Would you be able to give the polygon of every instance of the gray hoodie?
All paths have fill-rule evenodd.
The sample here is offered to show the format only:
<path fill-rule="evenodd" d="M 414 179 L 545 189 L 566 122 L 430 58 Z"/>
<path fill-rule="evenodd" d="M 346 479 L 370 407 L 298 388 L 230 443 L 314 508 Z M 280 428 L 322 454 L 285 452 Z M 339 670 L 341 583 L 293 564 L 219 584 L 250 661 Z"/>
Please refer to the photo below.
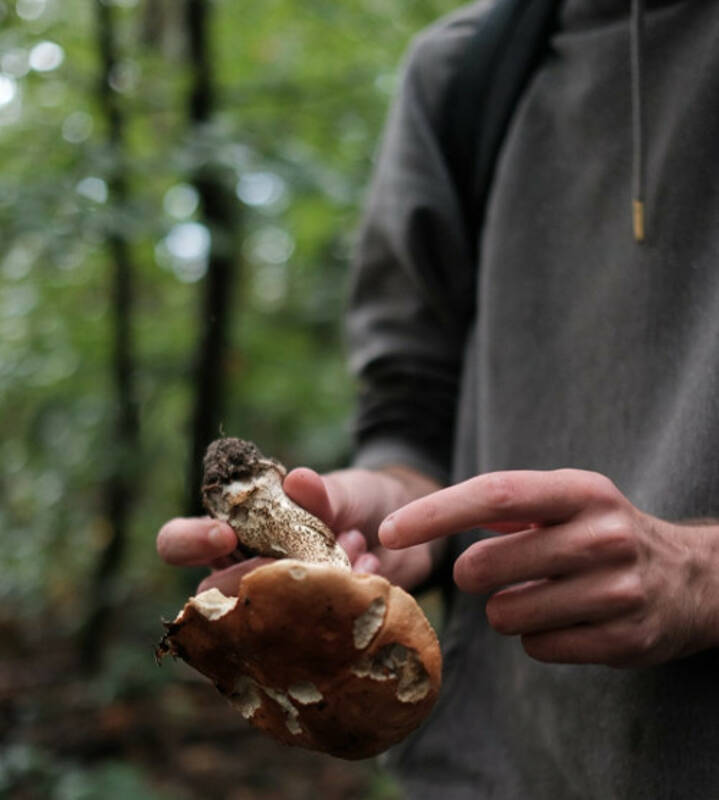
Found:
<path fill-rule="evenodd" d="M 468 5 L 418 37 L 408 57 L 402 89 L 390 116 L 359 242 L 349 321 L 351 363 L 360 380 L 357 464 L 372 467 L 401 461 L 450 482 L 495 469 L 576 467 L 604 472 L 640 509 L 667 519 L 719 517 L 719 4 L 710 0 L 668 0 L 646 3 L 643 78 L 646 241 L 638 245 L 632 234 L 632 121 L 629 0 L 566 0 L 548 53 L 519 102 L 499 156 L 476 259 L 461 223 L 461 210 L 434 134 L 443 87 L 488 3 Z M 553 798 L 719 799 L 719 659 L 716 650 L 654 668 L 637 670 L 541 664 L 526 656 L 518 640 L 498 635 L 487 626 L 483 598 L 455 592 L 444 634 L 445 685 L 434 715 L 392 760 L 412 798 Z M 483 533 L 453 537 L 455 554 Z"/>

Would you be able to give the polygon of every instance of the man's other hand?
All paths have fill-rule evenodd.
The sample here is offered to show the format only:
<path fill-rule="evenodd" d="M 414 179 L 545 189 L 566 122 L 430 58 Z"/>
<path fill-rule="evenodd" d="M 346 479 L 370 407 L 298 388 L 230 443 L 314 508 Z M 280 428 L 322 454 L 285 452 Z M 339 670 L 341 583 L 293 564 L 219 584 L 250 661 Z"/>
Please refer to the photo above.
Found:
<path fill-rule="evenodd" d="M 486 611 L 490 625 L 502 634 L 519 636 L 528 655 L 542 661 L 572 663 L 601 663 L 614 666 L 647 666 L 715 646 L 719 641 L 719 526 L 669 523 L 636 509 L 608 478 L 596 473 L 569 469 L 545 472 L 516 471 L 485 474 L 419 499 L 392 514 L 379 528 L 379 539 L 388 549 L 412 547 L 477 527 L 502 534 L 473 543 L 456 561 L 453 574 L 460 590 L 489 595 Z"/>

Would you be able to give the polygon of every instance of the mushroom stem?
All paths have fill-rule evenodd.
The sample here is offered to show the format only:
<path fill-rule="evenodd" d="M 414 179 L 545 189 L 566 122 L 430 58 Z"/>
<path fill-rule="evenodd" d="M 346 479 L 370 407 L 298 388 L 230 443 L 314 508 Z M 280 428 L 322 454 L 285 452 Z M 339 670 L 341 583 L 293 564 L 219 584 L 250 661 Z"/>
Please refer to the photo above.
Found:
<path fill-rule="evenodd" d="M 352 567 L 343 549 L 336 543 L 334 534 L 322 521 L 292 501 L 283 491 L 282 482 L 287 473 L 283 465 L 272 459 L 265 458 L 254 444 L 237 438 L 224 438 L 211 443 L 204 460 L 203 502 L 210 515 L 230 525 L 237 535 L 241 552 L 276 558 L 289 558 L 316 563 L 329 563 L 348 570 Z"/>

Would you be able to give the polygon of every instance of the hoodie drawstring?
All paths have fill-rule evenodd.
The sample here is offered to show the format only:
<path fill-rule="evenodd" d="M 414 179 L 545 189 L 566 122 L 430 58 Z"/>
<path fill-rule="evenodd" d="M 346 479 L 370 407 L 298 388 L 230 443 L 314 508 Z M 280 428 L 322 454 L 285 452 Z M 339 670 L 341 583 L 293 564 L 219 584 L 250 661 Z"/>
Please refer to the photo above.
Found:
<path fill-rule="evenodd" d="M 632 208 L 634 239 L 641 244 L 645 238 L 645 209 L 644 200 L 645 166 L 644 137 L 645 119 L 642 86 L 642 78 L 644 35 L 644 0 L 632 0 L 630 35 L 631 57 L 632 132 Z"/>

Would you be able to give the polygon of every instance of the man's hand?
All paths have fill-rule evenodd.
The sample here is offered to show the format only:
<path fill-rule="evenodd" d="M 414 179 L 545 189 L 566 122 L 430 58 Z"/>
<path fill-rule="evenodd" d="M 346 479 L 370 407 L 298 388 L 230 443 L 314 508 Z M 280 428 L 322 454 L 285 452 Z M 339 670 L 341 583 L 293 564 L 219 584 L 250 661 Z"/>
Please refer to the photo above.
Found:
<path fill-rule="evenodd" d="M 423 581 L 429 574 L 443 543 L 425 543 L 399 552 L 387 550 L 377 542 L 377 529 L 383 518 L 396 509 L 439 487 L 435 482 L 408 468 L 398 467 L 377 471 L 354 469 L 343 470 L 323 476 L 307 468 L 295 469 L 285 477 L 284 489 L 293 500 L 324 521 L 338 536 L 338 542 L 345 548 L 355 571 L 381 573 L 392 582 L 409 589 Z M 240 577 L 269 560 L 262 558 L 241 559 L 236 553 L 237 537 L 229 525 L 210 518 L 176 518 L 165 524 L 158 533 L 157 548 L 159 556 L 168 563 L 179 566 L 206 565 L 212 569 L 212 573 L 199 584 L 198 592 L 215 586 L 228 596 L 236 593 Z"/>
<path fill-rule="evenodd" d="M 157 552 L 164 561 L 174 566 L 209 566 L 213 572 L 198 585 L 198 593 L 210 588 L 217 588 L 227 595 L 235 595 L 241 576 L 264 563 L 269 563 L 272 559 L 260 558 L 243 559 L 234 553 L 238 545 L 237 536 L 228 524 L 211 518 L 176 518 L 164 524 L 158 534 L 156 542 Z"/>
<path fill-rule="evenodd" d="M 491 626 L 504 635 L 520 635 L 525 651 L 537 660 L 568 663 L 602 663 L 614 666 L 643 666 L 659 663 L 719 644 L 719 526 L 668 523 L 637 510 L 605 476 L 578 470 L 561 470 L 549 472 L 516 471 L 484 474 L 412 502 L 386 519 L 379 529 L 379 539 L 387 548 L 404 548 L 436 540 L 477 526 L 504 534 L 474 543 L 456 561 L 453 574 L 460 590 L 490 595 L 486 609 Z"/>
<path fill-rule="evenodd" d="M 437 490 L 440 485 L 412 469 L 398 466 L 376 471 L 361 469 L 345 469 L 323 476 L 303 467 L 290 472 L 284 481 L 284 489 L 293 500 L 324 521 L 337 535 L 339 544 L 346 550 L 355 571 L 381 574 L 393 583 L 409 590 L 421 583 L 428 577 L 443 548 L 443 542 L 424 543 L 398 551 L 387 550 L 378 543 L 377 528 L 387 514 L 417 498 Z"/>

